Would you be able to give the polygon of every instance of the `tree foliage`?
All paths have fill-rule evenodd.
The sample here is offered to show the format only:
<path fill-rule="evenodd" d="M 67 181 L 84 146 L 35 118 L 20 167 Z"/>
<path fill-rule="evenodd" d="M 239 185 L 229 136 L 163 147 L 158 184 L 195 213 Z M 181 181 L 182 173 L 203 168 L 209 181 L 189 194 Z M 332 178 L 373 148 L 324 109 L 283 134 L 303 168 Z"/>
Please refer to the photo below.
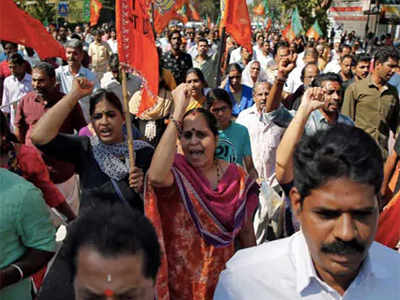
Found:
<path fill-rule="evenodd" d="M 46 1 L 34 1 L 20 0 L 16 1 L 14 0 L 19 7 L 23 9 L 33 17 L 37 19 L 43 23 L 50 23 L 55 21 L 56 15 L 56 11 L 55 6 L 51 4 Z"/>

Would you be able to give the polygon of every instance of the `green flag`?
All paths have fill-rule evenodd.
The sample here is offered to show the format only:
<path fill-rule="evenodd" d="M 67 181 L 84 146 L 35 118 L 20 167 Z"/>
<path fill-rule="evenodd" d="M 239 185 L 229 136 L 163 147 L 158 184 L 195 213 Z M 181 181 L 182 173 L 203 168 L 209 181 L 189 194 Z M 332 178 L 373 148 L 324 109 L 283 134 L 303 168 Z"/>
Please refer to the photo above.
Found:
<path fill-rule="evenodd" d="M 313 25 L 314 30 L 321 36 L 323 35 L 323 33 L 321 29 L 317 20 L 316 20 L 314 24 Z"/>
<path fill-rule="evenodd" d="M 265 15 L 269 15 L 269 5 L 268 0 L 263 0 L 264 2 L 264 9 Z"/>
<path fill-rule="evenodd" d="M 83 5 L 83 21 L 87 23 L 90 22 L 90 0 L 84 0 Z"/>
<path fill-rule="evenodd" d="M 292 25 L 292 29 L 296 36 L 297 36 L 304 32 L 304 30 L 301 23 L 300 17 L 297 6 L 296 7 L 292 15 L 291 23 Z"/>

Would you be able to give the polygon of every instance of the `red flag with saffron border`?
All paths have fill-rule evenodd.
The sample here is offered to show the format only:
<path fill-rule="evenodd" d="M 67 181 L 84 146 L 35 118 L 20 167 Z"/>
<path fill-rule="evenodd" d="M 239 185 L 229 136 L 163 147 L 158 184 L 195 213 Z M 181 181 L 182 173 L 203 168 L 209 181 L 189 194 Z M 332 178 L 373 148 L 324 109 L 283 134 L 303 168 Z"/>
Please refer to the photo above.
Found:
<path fill-rule="evenodd" d="M 164 29 L 164 28 L 168 26 L 169 22 L 174 19 L 181 20 L 181 16 L 177 13 L 188 0 L 164 0 L 162 1 L 154 1 L 154 28 L 157 33 L 161 33 Z"/>
<path fill-rule="evenodd" d="M 149 2 L 145 0 L 116 0 L 116 25 L 119 56 L 120 62 L 130 66 L 143 80 L 143 87 L 142 99 L 138 109 L 138 115 L 151 108 L 156 104 L 158 92 L 159 76 L 158 56 L 153 33 L 148 13 L 149 9 Z"/>
<path fill-rule="evenodd" d="M 94 26 L 97 25 L 99 17 L 100 17 L 100 12 L 102 8 L 102 3 L 98 0 L 91 0 L 90 3 L 90 26 Z"/>
<path fill-rule="evenodd" d="M 41 22 L 31 16 L 23 10 L 17 7 L 17 5 L 11 0 L 0 0 L 0 10 L 1 14 L 0 21 L 0 39 L 24 45 L 33 48 L 38 54 L 41 59 L 56 57 L 65 58 L 65 51 L 62 45 L 51 36 Z"/>
<path fill-rule="evenodd" d="M 241 46 L 245 48 L 252 54 L 252 37 L 251 26 L 248 9 L 246 2 L 246 0 L 225 0 L 223 6 L 224 8 L 222 24 L 222 27 L 225 27 L 227 33 L 229 33 L 237 43 Z"/>

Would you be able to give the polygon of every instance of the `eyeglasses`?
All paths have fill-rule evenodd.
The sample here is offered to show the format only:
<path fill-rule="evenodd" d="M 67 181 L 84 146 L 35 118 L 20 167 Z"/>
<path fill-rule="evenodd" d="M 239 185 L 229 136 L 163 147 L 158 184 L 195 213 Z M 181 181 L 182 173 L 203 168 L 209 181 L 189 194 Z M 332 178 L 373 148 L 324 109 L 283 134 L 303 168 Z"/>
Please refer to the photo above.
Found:
<path fill-rule="evenodd" d="M 212 108 L 210 111 L 214 114 L 218 114 L 219 112 L 223 113 L 227 111 L 228 107 L 227 106 L 223 106 L 219 108 Z"/>

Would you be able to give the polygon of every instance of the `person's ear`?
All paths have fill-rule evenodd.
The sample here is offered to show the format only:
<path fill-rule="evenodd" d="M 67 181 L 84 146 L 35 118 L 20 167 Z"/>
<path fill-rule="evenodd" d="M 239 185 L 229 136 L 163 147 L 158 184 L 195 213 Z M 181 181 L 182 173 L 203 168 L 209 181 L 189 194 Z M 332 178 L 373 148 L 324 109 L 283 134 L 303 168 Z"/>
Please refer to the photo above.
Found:
<path fill-rule="evenodd" d="M 296 187 L 292 187 L 292 188 L 289 193 L 289 195 L 291 202 L 292 213 L 296 216 L 296 217 L 299 221 L 301 219 L 299 218 L 302 210 L 303 202 L 302 196 L 301 196 Z"/>

